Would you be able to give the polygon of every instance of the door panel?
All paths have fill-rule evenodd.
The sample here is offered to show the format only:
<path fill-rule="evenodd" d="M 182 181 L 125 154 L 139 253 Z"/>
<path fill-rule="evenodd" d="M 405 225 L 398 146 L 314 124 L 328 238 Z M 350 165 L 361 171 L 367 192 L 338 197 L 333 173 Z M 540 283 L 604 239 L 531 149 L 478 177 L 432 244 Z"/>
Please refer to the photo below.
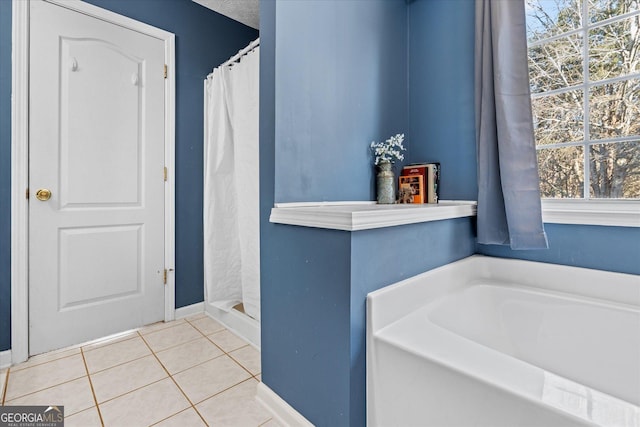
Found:
<path fill-rule="evenodd" d="M 51 199 L 42 202 L 32 196 L 29 203 L 29 295 L 30 355 L 101 337 L 161 320 L 164 316 L 164 51 L 163 41 L 60 6 L 40 1 L 32 1 L 30 7 L 30 101 L 29 183 L 32 195 L 42 188 L 51 190 Z"/>
<path fill-rule="evenodd" d="M 139 267 L 142 257 L 141 238 L 143 225 L 136 225 L 105 227 L 93 227 L 66 229 L 59 229 L 59 257 L 60 311 L 80 308 L 126 296 L 139 295 L 142 290 L 142 273 Z M 110 255 L 109 263 L 92 255 L 106 250 Z M 123 267 L 116 270 L 111 269 L 112 263 Z"/>
<path fill-rule="evenodd" d="M 60 90 L 61 119 L 60 123 L 61 143 L 61 182 L 60 195 L 63 208 L 68 206 L 113 205 L 140 205 L 140 183 L 141 173 L 140 150 L 144 127 L 141 104 L 144 97 L 144 87 L 141 77 L 144 61 L 102 40 L 92 39 L 71 39 L 66 37 L 61 39 L 60 74 L 62 78 Z"/>

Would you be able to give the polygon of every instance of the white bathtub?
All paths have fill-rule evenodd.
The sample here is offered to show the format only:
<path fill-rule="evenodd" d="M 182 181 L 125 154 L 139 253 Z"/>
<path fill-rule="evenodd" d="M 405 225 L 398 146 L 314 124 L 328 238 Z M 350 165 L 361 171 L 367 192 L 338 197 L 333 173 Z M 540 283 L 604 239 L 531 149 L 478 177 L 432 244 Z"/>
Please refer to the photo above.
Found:
<path fill-rule="evenodd" d="M 632 275 L 508 259 L 473 256 L 370 293 L 367 302 L 367 425 L 401 427 L 420 426 L 582 426 L 587 425 L 640 426 L 640 277 Z"/>

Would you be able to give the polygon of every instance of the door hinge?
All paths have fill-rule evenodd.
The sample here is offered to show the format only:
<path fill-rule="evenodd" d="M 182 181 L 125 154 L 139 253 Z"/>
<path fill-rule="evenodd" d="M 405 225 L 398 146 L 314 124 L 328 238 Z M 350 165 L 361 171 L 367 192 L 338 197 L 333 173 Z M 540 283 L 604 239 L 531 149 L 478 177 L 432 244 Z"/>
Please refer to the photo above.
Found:
<path fill-rule="evenodd" d="M 166 183 L 168 175 L 168 171 L 167 167 L 164 167 L 164 180 Z"/>
<path fill-rule="evenodd" d="M 164 269 L 163 275 L 163 279 L 164 285 L 167 285 L 168 277 L 168 272 L 171 272 L 175 270 L 172 268 L 168 268 L 170 269 Z"/>
<path fill-rule="evenodd" d="M 168 68 L 167 64 L 164 64 L 164 78 L 166 79 L 168 75 Z"/>
<path fill-rule="evenodd" d="M 26 199 L 29 199 L 30 197 L 29 187 L 28 189 L 27 187 L 26 191 L 25 196 L 26 194 Z"/>

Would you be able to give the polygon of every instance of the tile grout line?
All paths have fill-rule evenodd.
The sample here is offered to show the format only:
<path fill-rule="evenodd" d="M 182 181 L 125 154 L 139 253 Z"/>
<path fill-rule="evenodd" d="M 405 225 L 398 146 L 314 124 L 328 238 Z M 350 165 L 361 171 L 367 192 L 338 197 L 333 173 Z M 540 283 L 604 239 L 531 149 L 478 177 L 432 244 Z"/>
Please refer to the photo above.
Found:
<path fill-rule="evenodd" d="M 174 374 L 169 373 L 170 376 L 172 376 L 180 374 L 191 369 L 212 361 L 217 359 L 223 356 L 225 356 L 225 354 L 221 354 L 219 355 L 214 357 L 198 363 L 173 373 Z"/>
<path fill-rule="evenodd" d="M 233 357 L 230 353 L 242 349 L 246 347 L 250 347 L 252 346 L 248 343 L 240 347 L 233 349 L 228 352 L 221 347 L 212 340 L 210 336 L 215 334 L 219 332 L 227 331 L 236 336 L 234 333 L 225 328 L 221 331 L 217 331 L 208 335 L 206 335 L 195 326 L 191 325 L 195 328 L 208 340 L 222 351 L 226 355 L 249 374 L 250 376 L 255 378 L 256 380 L 255 375 L 259 375 L 261 372 L 254 375 L 254 374 L 250 371 L 241 363 Z M 247 342 L 243 338 L 239 337 L 243 342 Z"/>
<path fill-rule="evenodd" d="M 186 321 L 182 321 L 178 320 L 167 322 L 162 321 L 133 330 L 141 336 L 149 335 L 177 327 L 187 323 Z M 176 321 L 176 325 L 165 326 L 161 328 L 155 329 L 148 332 L 143 332 L 144 330 L 149 328 L 154 325 L 163 324 L 167 325 Z"/>
<path fill-rule="evenodd" d="M 150 356 L 152 354 L 145 354 L 145 355 L 129 360 L 108 367 L 91 373 L 93 375 L 99 374 L 111 369 L 125 365 L 132 362 L 137 361 L 146 357 Z"/>
<path fill-rule="evenodd" d="M 149 427 L 157 426 L 158 425 L 171 418 L 189 410 L 190 409 L 194 409 L 193 406 L 190 406 L 180 411 L 175 414 L 170 415 L 170 416 L 163 419 L 150 425 Z M 205 421 L 205 425 L 207 425 L 207 427 L 209 427 L 209 426 Z M 200 415 L 199 412 L 198 415 Z"/>
<path fill-rule="evenodd" d="M 225 350 L 210 338 L 209 337 L 219 332 L 227 331 L 231 333 L 235 336 L 232 332 L 225 328 L 219 331 L 214 332 L 208 335 L 207 335 L 195 326 L 191 325 L 199 332 L 203 335 L 203 337 L 223 352 L 223 355 L 227 356 L 246 371 L 252 376 L 254 375 L 234 358 L 229 353 L 249 346 L 251 345 L 247 343 L 243 346 L 237 348 L 228 352 Z M 208 362 L 206 361 L 193 366 L 198 366 Z M 220 357 L 218 356 L 209 360 L 213 360 Z M 244 342 L 244 339 L 240 338 L 243 342 Z M 190 322 L 187 320 L 188 324 Z M 187 368 L 186 370 L 191 368 Z"/>
<path fill-rule="evenodd" d="M 5 404 L 6 392 L 8 388 L 9 374 L 11 370 L 10 366 L 5 373 L 5 380 L 3 385 L 3 389 L 1 390 L 0 399 L 0 403 L 3 407 Z"/>
<path fill-rule="evenodd" d="M 36 390 L 22 395 L 16 396 L 6 402 L 11 402 L 14 400 L 21 399 L 25 397 L 45 391 L 56 387 L 70 383 L 79 379 L 83 378 L 85 376 L 80 376 L 82 377 L 73 378 L 66 381 L 49 386 L 45 388 Z M 24 370 L 20 370 L 16 372 L 21 372 Z M 2 401 L 3 405 L 4 403 L 4 398 Z"/>
<path fill-rule="evenodd" d="M 61 382 L 57 383 L 22 394 L 16 396 L 12 396 L 12 398 L 7 400 L 9 375 L 9 371 L 12 371 L 14 375 L 23 374 L 30 369 L 40 367 L 50 363 L 56 363 L 61 361 L 64 359 L 74 357 L 81 356 L 80 352 L 65 357 L 44 362 L 40 364 L 27 367 L 27 368 L 15 370 L 15 367 L 9 368 L 6 379 L 4 396 L 0 395 L 2 403 L 3 404 L 38 393 L 75 381 L 84 377 L 83 375 L 77 377 L 69 378 Z M 85 371 L 86 373 L 86 366 Z"/>
<path fill-rule="evenodd" d="M 14 367 L 13 366 L 13 371 L 16 372 L 20 372 L 29 369 L 44 365 L 48 363 L 60 361 L 64 359 L 70 358 L 74 356 L 80 355 L 80 351 L 79 353 L 76 353 L 65 356 L 62 357 L 44 361 L 40 363 L 35 363 L 32 365 L 16 369 L 14 368 L 18 367 L 23 364 L 28 362 L 28 360 Z"/>
<path fill-rule="evenodd" d="M 274 420 L 274 417 L 270 418 L 263 423 L 258 426 L 259 427 L 261 427 Z"/>
<path fill-rule="evenodd" d="M 189 343 L 201 338 L 202 337 L 199 337 L 171 346 L 157 351 L 160 352 L 178 347 L 184 344 Z M 144 339 L 145 335 L 149 335 L 153 334 L 157 332 L 161 332 L 174 327 L 176 326 L 171 326 L 173 327 L 169 327 L 155 331 L 152 332 L 144 335 L 138 331 L 138 334 Z M 193 328 L 198 332 L 203 335 L 204 335 L 198 328 L 192 325 L 187 321 L 184 322 L 179 325 L 186 324 L 187 324 Z M 155 352 L 146 341 L 147 340 L 144 340 L 147 345 L 152 352 Z"/>
<path fill-rule="evenodd" d="M 239 365 L 253 377 L 253 373 L 246 368 L 238 361 L 230 354 L 232 353 L 246 347 L 252 347 L 243 337 L 239 337 L 228 329 L 224 328 L 218 331 L 212 332 L 208 335 L 203 332 L 195 325 L 191 325 L 207 339 L 212 344 L 219 348 L 222 352 L 228 356 L 235 362 Z M 234 336 L 239 338 L 239 339 L 246 344 L 232 350 L 227 351 L 221 347 L 214 341 L 209 337 L 225 330 Z M 214 319 L 210 319 L 219 324 L 223 325 Z M 187 321 L 190 325 L 192 323 L 187 320 Z"/>
<path fill-rule="evenodd" d="M 185 341 L 175 345 L 173 345 L 169 347 L 158 350 L 158 352 L 162 352 L 168 350 L 173 349 L 180 346 L 184 344 L 190 343 L 199 339 L 201 338 L 199 337 L 198 337 L 191 340 Z M 153 352 L 154 352 L 154 350 L 150 350 Z M 142 336 L 143 338 L 144 340 L 144 336 Z"/>
<path fill-rule="evenodd" d="M 233 355 L 228 354 L 228 355 L 233 361 L 247 372 L 250 376 L 255 377 L 255 375 L 250 371 L 241 363 L 232 356 Z M 240 347 L 243 348 L 245 347 Z"/>
<path fill-rule="evenodd" d="M 242 349 L 246 347 L 250 347 L 250 343 L 243 346 L 239 347 L 228 352 L 223 349 L 207 336 L 205 336 L 211 343 L 215 345 L 226 355 L 243 369 L 253 377 L 255 375 L 251 372 L 243 365 L 233 357 L 230 353 Z"/>
<path fill-rule="evenodd" d="M 101 412 L 100 407 L 98 403 L 94 388 L 88 368 L 83 349 L 81 347 L 80 351 L 87 375 L 87 376 L 96 407 L 96 409 L 98 413 L 101 425 L 104 427 L 104 421 Z"/>
<path fill-rule="evenodd" d="M 248 343 L 232 350 L 228 351 L 224 350 L 223 348 L 210 338 L 210 336 L 215 334 L 219 332 L 223 332 L 224 331 L 219 331 L 209 335 L 205 335 L 203 334 L 205 338 L 215 345 L 222 351 L 227 355 L 232 352 L 250 346 L 250 344 Z M 237 337 L 234 333 L 225 329 L 227 331 L 231 333 L 235 336 Z M 238 338 L 244 342 L 246 341 L 242 338 L 238 337 Z"/>
<path fill-rule="evenodd" d="M 171 376 L 183 372 L 193 367 L 198 366 L 220 357 L 221 356 L 227 354 L 224 350 L 212 341 L 201 331 L 193 325 L 191 325 L 188 320 L 185 319 L 185 323 L 190 324 L 195 330 L 203 336 L 195 338 L 191 340 L 180 343 L 157 351 L 153 350 L 145 338 L 145 335 L 139 334 L 145 344 L 160 363 L 170 377 Z M 224 353 L 220 355 L 199 363 L 188 368 L 186 368 L 173 374 L 169 373 L 162 363 L 156 355 L 156 353 L 161 353 L 165 351 L 175 349 L 179 347 L 196 341 L 204 338 L 210 342 L 221 351 Z"/>
<path fill-rule="evenodd" d="M 239 385 L 256 378 L 250 377 L 249 377 L 220 391 L 196 403 L 196 405 L 198 405 L 219 395 Z"/>
<path fill-rule="evenodd" d="M 128 391 L 105 400 L 99 403 L 100 404 L 102 405 L 122 397 L 140 390 L 151 385 L 158 383 L 167 379 L 166 377 L 138 387 L 130 390 Z"/>
<path fill-rule="evenodd" d="M 195 406 L 195 405 L 176 381 L 171 374 L 158 357 L 154 350 L 150 346 L 141 333 L 140 335 L 143 341 L 147 346 L 163 369 L 164 369 L 168 376 L 185 398 L 197 414 L 200 417 L 207 427 L 209 427 L 209 425 L 206 421 L 202 415 Z M 170 418 L 184 411 L 184 410 L 171 415 L 165 419 Z M 201 333 L 197 328 L 195 329 Z M 164 420 L 158 421 L 160 422 Z"/>

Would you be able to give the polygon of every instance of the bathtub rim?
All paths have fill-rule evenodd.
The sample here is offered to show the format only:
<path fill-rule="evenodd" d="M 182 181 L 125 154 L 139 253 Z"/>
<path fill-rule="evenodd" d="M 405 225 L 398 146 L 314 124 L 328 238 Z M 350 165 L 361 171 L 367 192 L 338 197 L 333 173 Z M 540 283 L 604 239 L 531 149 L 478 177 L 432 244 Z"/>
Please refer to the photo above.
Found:
<path fill-rule="evenodd" d="M 470 281 L 487 280 L 494 282 L 511 282 L 528 287 L 628 305 L 640 308 L 640 276 L 632 274 L 547 263 L 475 254 L 383 287 L 367 295 L 367 327 L 377 330 L 397 320 L 412 311 L 422 306 L 425 298 L 443 291 L 445 286 L 453 293 L 466 286 Z M 430 289 L 419 289 L 421 281 L 430 276 L 439 281 L 430 285 Z M 383 313 L 376 313 L 371 320 L 369 314 L 379 304 L 384 304 L 387 311 Z M 615 285 L 602 286 L 595 283 L 600 279 L 615 279 Z M 542 270 L 553 276 L 551 280 L 540 280 Z M 453 279 L 455 274 L 456 283 L 452 285 L 447 283 L 447 279 Z"/>

